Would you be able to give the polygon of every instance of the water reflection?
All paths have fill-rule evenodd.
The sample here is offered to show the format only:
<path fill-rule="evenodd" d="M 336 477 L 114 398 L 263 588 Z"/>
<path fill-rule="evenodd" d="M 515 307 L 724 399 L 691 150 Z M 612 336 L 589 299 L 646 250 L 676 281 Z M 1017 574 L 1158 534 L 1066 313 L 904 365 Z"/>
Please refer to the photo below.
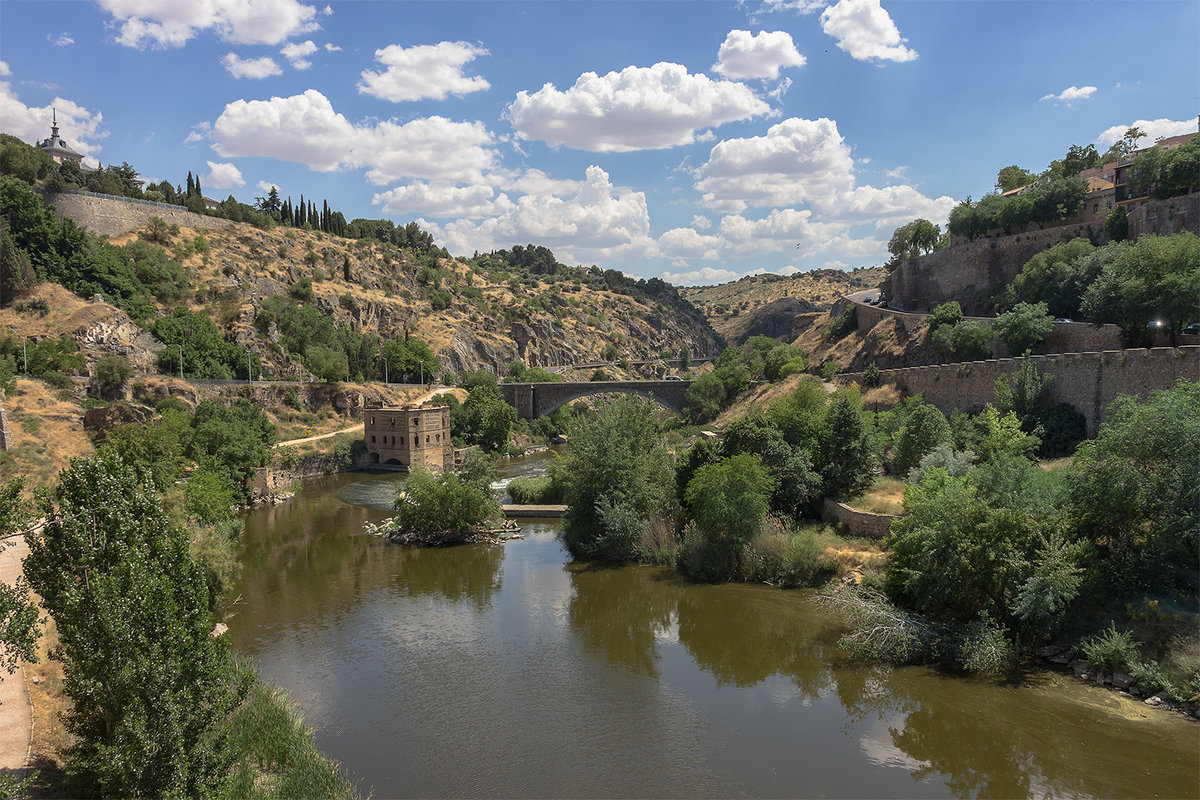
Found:
<path fill-rule="evenodd" d="M 658 677 L 658 639 L 671 629 L 678 596 L 676 581 L 662 570 L 590 564 L 573 564 L 568 567 L 571 584 L 571 595 L 568 607 L 569 622 L 586 647 L 600 653 L 611 662 L 652 677 Z"/>
<path fill-rule="evenodd" d="M 921 669 L 878 669 L 843 663 L 837 651 L 837 624 L 803 592 L 748 585 L 690 585 L 667 569 L 569 564 L 550 524 L 531 525 L 523 542 L 418 551 L 361 535 L 361 524 L 388 516 L 395 478 L 344 476 L 310 483 L 292 503 L 253 511 L 248 518 L 241 598 L 230 626 L 235 648 L 257 655 L 269 677 L 289 688 L 318 732 L 319 743 L 378 796 L 885 796 L 908 797 L 1058 796 L 1194 796 L 1200 777 L 1196 726 L 1051 674 L 1017 687 L 978 682 Z"/>

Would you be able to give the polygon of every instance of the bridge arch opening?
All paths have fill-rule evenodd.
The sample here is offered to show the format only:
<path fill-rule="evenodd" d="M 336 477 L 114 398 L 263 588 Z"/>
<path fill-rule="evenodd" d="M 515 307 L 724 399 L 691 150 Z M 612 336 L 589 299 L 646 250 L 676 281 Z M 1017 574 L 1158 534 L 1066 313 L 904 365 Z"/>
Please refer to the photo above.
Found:
<path fill-rule="evenodd" d="M 538 408 L 538 416 L 544 416 L 552 413 L 563 406 L 590 397 L 597 397 L 603 395 L 634 395 L 643 397 L 674 413 L 683 413 L 681 408 L 657 395 L 652 391 L 637 390 L 621 387 L 606 388 L 599 387 L 588 391 L 582 391 L 575 395 L 561 399 L 543 408 Z"/>

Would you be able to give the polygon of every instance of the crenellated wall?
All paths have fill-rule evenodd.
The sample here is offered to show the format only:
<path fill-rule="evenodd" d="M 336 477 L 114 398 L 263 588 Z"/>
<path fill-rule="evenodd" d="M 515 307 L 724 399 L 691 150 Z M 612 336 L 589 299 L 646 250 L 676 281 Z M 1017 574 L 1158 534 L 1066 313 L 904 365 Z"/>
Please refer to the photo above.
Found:
<path fill-rule="evenodd" d="M 1087 416 L 1089 437 L 1095 435 L 1110 403 L 1120 394 L 1145 397 L 1152 391 L 1169 388 L 1181 380 L 1200 381 L 1200 346 L 1190 345 L 1177 348 L 1165 347 L 1031 356 L 1040 373 L 1054 377 L 1050 390 L 1053 402 L 1067 402 Z M 881 371 L 881 383 L 896 385 L 905 395 L 922 395 L 925 400 L 947 413 L 956 409 L 974 413 L 996 400 L 994 387 L 997 378 L 1011 376 L 1019 370 L 1022 359 L 1006 358 L 963 363 L 901 368 Z M 862 382 L 862 373 L 844 373 L 834 379 L 840 383 Z"/>
<path fill-rule="evenodd" d="M 46 194 L 44 198 L 46 202 L 53 205 L 60 219 L 64 216 L 72 219 L 80 228 L 101 236 L 116 236 L 131 232 L 145 225 L 155 215 L 168 223 L 197 229 L 210 228 L 225 228 L 234 224 L 227 220 L 193 213 L 183 207 L 106 195 L 71 193 Z"/>
<path fill-rule="evenodd" d="M 966 314 L 989 315 L 996 313 L 992 301 L 994 295 L 1013 280 L 1030 258 L 1054 245 L 1079 237 L 1088 237 L 1098 244 L 1108 243 L 1103 224 L 1082 223 L 1039 230 L 1032 227 L 1024 233 L 1004 236 L 1001 230 L 971 242 L 963 242 L 900 264 L 881 284 L 882 295 L 893 305 L 910 311 L 927 312 L 943 302 L 958 300 Z M 1168 234 L 1188 229 L 1200 235 L 1200 192 L 1148 203 L 1129 211 L 1130 239 L 1149 233 Z"/>

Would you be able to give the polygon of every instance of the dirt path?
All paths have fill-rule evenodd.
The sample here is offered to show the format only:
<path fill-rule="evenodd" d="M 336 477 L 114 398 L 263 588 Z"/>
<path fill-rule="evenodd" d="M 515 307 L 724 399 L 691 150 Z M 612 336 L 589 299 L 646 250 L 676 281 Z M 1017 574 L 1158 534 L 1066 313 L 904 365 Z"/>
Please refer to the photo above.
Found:
<path fill-rule="evenodd" d="M 346 433 L 350 433 L 362 430 L 363 424 L 361 421 L 347 428 L 323 434 L 278 442 L 275 447 L 292 446 L 329 438 Z M 454 391 L 454 387 L 437 387 L 408 402 L 415 404 L 424 403 L 435 395 Z"/>
<path fill-rule="evenodd" d="M 23 667 L 12 674 L 0 672 L 0 769 L 11 770 L 23 768 L 28 762 L 32 732 L 32 712 Z M 23 537 L 8 540 L 8 545 L 0 553 L 0 582 L 11 585 L 21 573 L 21 561 L 28 552 L 28 548 Z"/>

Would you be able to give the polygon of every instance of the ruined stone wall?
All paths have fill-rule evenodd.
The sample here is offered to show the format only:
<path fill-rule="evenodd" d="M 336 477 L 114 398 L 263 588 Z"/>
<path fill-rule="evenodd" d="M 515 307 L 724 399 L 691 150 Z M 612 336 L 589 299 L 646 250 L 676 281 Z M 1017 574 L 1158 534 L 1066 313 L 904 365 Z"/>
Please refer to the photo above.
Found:
<path fill-rule="evenodd" d="M 890 532 L 891 524 L 897 517 L 893 515 L 879 514 L 857 510 L 843 503 L 838 502 L 831 498 L 825 498 L 822 511 L 822 516 L 825 521 L 836 521 L 845 525 L 852 536 L 879 539 L 886 538 Z"/>
<path fill-rule="evenodd" d="M 955 244 L 942 250 L 901 263 L 881 284 L 882 294 L 891 304 L 909 311 L 927 312 L 944 301 L 958 300 L 966 314 L 987 315 L 994 313 L 992 296 L 1013 280 L 1030 258 L 1054 245 L 1079 237 L 1089 237 L 1099 244 L 1108 242 L 1102 223 L 1092 222 L 1038 230 L 1035 225 L 1023 233 L 1004 235 L 1002 229 L 972 242 Z M 1148 233 L 1169 234 L 1188 229 L 1200 235 L 1200 192 L 1188 195 L 1150 202 L 1129 211 L 1130 239 Z"/>
<path fill-rule="evenodd" d="M 194 228 L 226 228 L 234 224 L 227 220 L 193 213 L 183 207 L 106 195 L 70 193 L 44 194 L 45 201 L 53 205 L 59 218 L 66 216 L 71 219 L 80 227 L 94 234 L 102 236 L 116 236 L 131 232 L 145 225 L 153 215 L 168 223 Z"/>
<path fill-rule="evenodd" d="M 6 412 L 2 404 L 4 397 L 4 391 L 0 388 L 0 451 L 7 451 L 12 445 L 13 441 L 11 432 L 9 426 Z"/>
<path fill-rule="evenodd" d="M 1152 391 L 1169 388 L 1180 380 L 1200 381 L 1200 346 L 1190 345 L 1177 348 L 1166 347 L 1032 356 L 1039 372 L 1052 377 L 1051 391 L 1052 403 L 1067 402 L 1087 416 L 1089 436 L 1095 435 L 1110 403 L 1120 394 L 1145 397 Z M 974 413 L 996 400 L 994 389 L 996 378 L 1012 376 L 1020 369 L 1021 359 L 1006 358 L 955 364 L 911 367 L 881 371 L 881 383 L 896 385 L 906 395 L 923 395 L 925 400 L 947 413 L 955 409 Z M 846 373 L 835 378 L 839 383 L 861 382 L 863 373 Z"/>

